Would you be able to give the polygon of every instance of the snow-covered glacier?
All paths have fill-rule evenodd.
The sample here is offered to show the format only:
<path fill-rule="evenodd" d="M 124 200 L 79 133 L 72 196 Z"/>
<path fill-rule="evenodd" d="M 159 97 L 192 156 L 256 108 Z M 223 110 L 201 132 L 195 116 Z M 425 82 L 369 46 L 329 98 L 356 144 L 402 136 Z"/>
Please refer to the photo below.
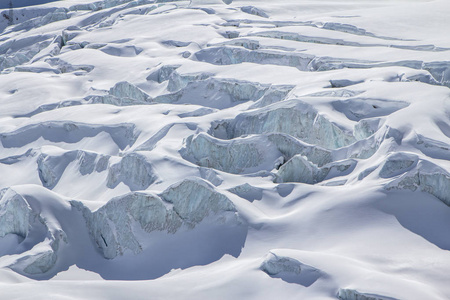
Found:
<path fill-rule="evenodd" d="M 448 36 L 450 5 L 447 0 L 388 1 L 224 0 L 29 0 L 0 0 L 0 299 L 336 299 L 349 300 L 449 299 L 450 239 L 446 229 L 450 227 L 450 40 Z"/>

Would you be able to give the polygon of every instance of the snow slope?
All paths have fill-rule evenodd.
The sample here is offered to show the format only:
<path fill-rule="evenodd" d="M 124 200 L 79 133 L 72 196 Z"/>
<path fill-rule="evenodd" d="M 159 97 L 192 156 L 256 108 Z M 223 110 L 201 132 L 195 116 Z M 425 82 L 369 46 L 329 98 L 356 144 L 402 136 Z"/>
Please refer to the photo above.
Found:
<path fill-rule="evenodd" d="M 203 0 L 181 1 L 129 0 L 68 0 L 64 1 L 30 1 L 26 7 L 0 10 L 0 139 L 0 299 L 335 299 L 354 300 L 419 299 L 450 299 L 450 239 L 450 113 L 450 3 L 445 0 L 421 1 L 277 1 Z"/>

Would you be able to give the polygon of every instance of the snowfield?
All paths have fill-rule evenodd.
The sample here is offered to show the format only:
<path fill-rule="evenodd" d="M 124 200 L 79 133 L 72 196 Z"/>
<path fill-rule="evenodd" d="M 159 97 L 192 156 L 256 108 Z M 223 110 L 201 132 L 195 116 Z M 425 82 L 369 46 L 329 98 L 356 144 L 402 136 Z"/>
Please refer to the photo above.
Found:
<path fill-rule="evenodd" d="M 119 0 L 11 1 L 1 1 L 0 17 L 0 299 L 312 299 L 379 300 L 450 299 L 450 4 L 449 0 L 383 1 L 239 0 L 193 0 L 189 1 Z"/>

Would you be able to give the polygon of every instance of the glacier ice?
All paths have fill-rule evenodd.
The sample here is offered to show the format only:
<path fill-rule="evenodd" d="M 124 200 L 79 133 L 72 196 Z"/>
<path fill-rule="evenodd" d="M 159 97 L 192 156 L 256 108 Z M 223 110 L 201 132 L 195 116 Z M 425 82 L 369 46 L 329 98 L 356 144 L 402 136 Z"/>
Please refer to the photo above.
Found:
<path fill-rule="evenodd" d="M 12 40 L 0 44 L 0 71 L 26 63 L 30 61 L 42 51 L 43 53 L 46 48 L 50 49 L 46 54 L 50 56 L 58 54 L 61 46 L 61 37 L 49 34 L 44 34 L 42 35 L 32 36 L 20 39 Z"/>
<path fill-rule="evenodd" d="M 400 101 L 391 101 L 379 99 L 361 98 L 357 97 L 346 100 L 339 100 L 332 102 L 333 107 L 347 116 L 351 120 L 358 121 L 362 119 L 368 118 L 379 117 L 392 114 L 393 113 L 410 105 L 408 103 Z"/>
<path fill-rule="evenodd" d="M 373 294 L 366 293 L 362 293 L 356 290 L 352 289 L 344 289 L 340 288 L 338 292 L 338 298 L 342 300 L 396 300 L 395 298 L 389 297 Z"/>
<path fill-rule="evenodd" d="M 379 62 L 368 60 L 349 59 L 324 56 L 316 56 L 309 54 L 276 50 L 262 49 L 250 50 L 243 47 L 227 45 L 221 46 L 213 46 L 199 50 L 195 55 L 198 60 L 218 65 L 224 65 L 239 64 L 245 62 L 295 67 L 302 71 L 325 71 L 350 68 L 353 69 L 365 69 L 396 66 L 428 71 L 433 78 L 423 74 L 408 76 L 405 80 L 416 80 L 427 83 L 450 86 L 449 73 L 450 68 L 448 62 L 435 62 L 427 63 L 418 60 L 385 62 Z M 344 87 L 355 83 L 348 80 L 330 82 L 333 87 Z"/>
<path fill-rule="evenodd" d="M 53 267 L 57 259 L 57 254 L 61 241 L 67 243 L 66 235 L 61 229 L 55 228 L 49 228 L 47 221 L 39 212 L 35 210 L 25 198 L 10 188 L 5 188 L 0 191 L 0 237 L 4 237 L 8 234 L 14 234 L 19 236 L 22 240 L 21 246 L 24 252 L 18 255 L 18 259 L 9 266 L 19 272 L 34 275 L 45 273 Z"/>
<path fill-rule="evenodd" d="M 56 185 L 70 162 L 76 161 L 78 166 L 78 170 L 82 176 L 93 173 L 94 171 L 99 172 L 105 171 L 108 167 L 110 156 L 82 150 L 75 150 L 51 155 L 44 152 L 38 156 L 37 161 L 39 177 L 43 185 L 52 190 Z"/>
<path fill-rule="evenodd" d="M 233 140 L 220 140 L 205 133 L 200 133 L 194 136 L 190 136 L 187 140 L 184 148 L 180 150 L 181 155 L 186 159 L 200 166 L 237 174 L 242 173 L 251 173 L 262 170 L 272 170 L 275 166 L 276 162 L 281 155 L 274 144 L 268 143 L 267 138 L 263 136 L 254 136 L 245 138 L 241 138 Z"/>
<path fill-rule="evenodd" d="M 353 131 L 354 135 L 357 140 L 362 140 L 367 138 L 374 134 L 381 126 L 382 124 L 382 119 L 380 118 L 366 118 L 368 119 L 363 119 L 359 120 L 357 124 L 354 126 L 354 130 Z"/>
<path fill-rule="evenodd" d="M 261 17 L 266 18 L 270 17 L 264 11 L 256 7 L 252 6 L 243 6 L 242 8 L 241 6 L 241 11 L 242 11 L 249 14 L 255 15 Z"/>
<path fill-rule="evenodd" d="M 211 47 L 203 49 L 195 53 L 195 57 L 200 61 L 207 62 L 218 65 L 222 65 L 239 64 L 243 62 L 249 62 L 263 64 L 270 64 L 284 66 L 290 66 L 298 68 L 300 70 L 305 71 L 309 70 L 309 65 L 315 57 L 311 55 L 302 53 L 288 53 L 284 51 L 270 50 L 250 50 L 240 47 L 220 46 L 218 47 Z"/>
<path fill-rule="evenodd" d="M 99 209 L 93 212 L 80 202 L 72 201 L 71 204 L 83 213 L 90 235 L 101 250 L 105 258 L 111 259 L 129 250 L 136 254 L 142 251 L 142 247 L 134 233 L 133 226 L 134 223 L 139 224 L 141 228 L 147 232 L 158 230 L 164 230 L 173 233 L 182 225 L 182 221 L 178 215 L 172 210 L 167 208 L 159 196 L 148 193 L 134 192 L 129 194 L 112 199 L 106 204 Z"/>
<path fill-rule="evenodd" d="M 123 255 L 127 249 L 136 254 L 144 249 L 139 240 L 136 225 L 147 233 L 155 231 L 166 231 L 170 233 L 175 233 L 183 226 L 192 229 L 206 218 L 215 218 L 210 222 L 231 222 L 236 225 L 240 222 L 235 207 L 227 197 L 215 191 L 213 186 L 199 178 L 191 178 L 175 184 L 167 188 L 160 196 L 146 192 L 134 192 L 112 199 L 99 209 L 92 211 L 79 201 L 71 201 L 72 206 L 83 212 L 90 235 L 102 252 L 105 258 L 111 259 L 119 255 Z"/>
<path fill-rule="evenodd" d="M 159 83 L 169 80 L 170 77 L 175 70 L 181 66 L 182 65 L 164 65 L 160 66 L 155 70 L 150 73 L 146 78 L 146 80 L 151 81 L 155 81 Z"/>
<path fill-rule="evenodd" d="M 280 167 L 280 168 L 277 174 L 276 182 L 300 182 L 304 183 L 313 184 L 319 182 L 320 170 L 318 167 L 311 163 L 305 158 L 301 155 L 296 155 Z"/>
<path fill-rule="evenodd" d="M 290 160 L 294 155 L 300 154 L 306 157 L 310 161 L 320 167 L 332 161 L 333 157 L 332 151 L 319 146 L 315 145 L 308 144 L 298 139 L 287 134 L 279 133 L 271 133 L 267 135 L 269 141 L 276 145 L 277 149 L 282 153 L 285 160 L 286 161 Z"/>
<path fill-rule="evenodd" d="M 221 109 L 236 105 L 246 101 L 255 101 L 264 96 L 270 85 L 268 85 L 232 79 L 210 78 L 208 74 L 199 74 L 191 76 L 170 76 L 168 86 L 169 91 L 177 90 L 175 92 L 154 97 L 154 101 L 159 103 L 194 104 L 202 105 L 208 107 Z M 173 71 L 172 75 L 177 73 Z"/>
<path fill-rule="evenodd" d="M 420 134 L 416 134 L 415 139 L 415 147 L 419 149 L 423 153 L 428 156 L 433 158 L 450 160 L 450 145 L 442 141 L 437 140 L 426 137 Z"/>
<path fill-rule="evenodd" d="M 228 190 L 233 193 L 237 195 L 242 198 L 246 199 L 252 202 L 252 201 L 257 200 L 261 200 L 263 195 L 263 189 L 256 187 L 253 186 L 247 183 L 246 183 L 234 187 Z"/>
<path fill-rule="evenodd" d="M 25 239 L 28 234 L 31 225 L 36 217 L 33 213 L 31 208 L 23 197 L 18 194 L 10 189 L 4 189 L 0 191 L 0 237 L 4 237 L 8 234 L 15 234 Z"/>
<path fill-rule="evenodd" d="M 221 78 L 215 78 L 209 73 L 180 73 L 176 70 L 180 65 L 163 65 L 158 67 L 148 75 L 147 80 L 161 83 L 167 81 L 167 90 L 171 93 L 160 95 L 154 99 L 155 102 L 166 103 L 180 103 L 199 104 L 216 108 L 224 108 L 236 104 L 236 102 L 251 101 L 256 101 L 252 107 L 261 107 L 283 100 L 293 88 L 293 86 L 287 85 L 270 85 L 233 79 Z"/>
<path fill-rule="evenodd" d="M 348 98 L 352 97 L 357 96 L 363 93 L 362 91 L 357 91 L 346 89 L 338 89 L 334 90 L 328 90 L 314 93 L 305 95 L 305 96 L 312 97 L 337 97 Z"/>
<path fill-rule="evenodd" d="M 276 175 L 275 182 L 298 182 L 310 184 L 314 184 L 324 180 L 348 174 L 355 168 L 357 161 L 353 159 L 349 159 L 345 160 L 332 162 L 320 167 L 310 162 L 307 158 L 300 154 L 294 156 L 288 161 L 280 167 Z"/>
<path fill-rule="evenodd" d="M 277 255 L 274 253 L 270 252 L 266 257 L 262 264 L 261 263 L 260 269 L 265 272 L 269 275 L 276 275 L 282 272 L 292 273 L 297 275 L 301 273 L 301 263 L 297 260 L 289 257 Z"/>
<path fill-rule="evenodd" d="M 354 143 L 356 140 L 352 133 L 341 128 L 334 123 L 330 122 L 327 118 L 320 114 L 311 105 L 296 99 L 291 100 L 287 100 L 258 109 L 240 114 L 228 124 L 225 126 L 227 132 L 228 138 L 233 138 L 249 134 L 274 133 L 283 133 L 288 134 L 310 144 L 316 144 L 322 147 L 330 149 L 337 149 Z"/>
<path fill-rule="evenodd" d="M 127 154 L 121 158 L 120 162 L 111 165 L 108 170 L 107 186 L 110 188 L 114 188 L 121 182 L 127 185 L 131 190 L 144 190 L 157 180 L 158 178 L 151 163 L 148 160 L 145 155 L 133 152 Z"/>
<path fill-rule="evenodd" d="M 431 162 L 420 160 L 414 168 L 398 178 L 387 184 L 385 188 L 388 190 L 395 189 L 408 189 L 414 191 L 419 190 L 431 194 L 450 207 L 450 174 L 445 170 Z"/>
<path fill-rule="evenodd" d="M 140 101 L 141 102 L 145 102 L 149 101 L 149 96 L 144 92 L 135 86 L 129 83 L 130 82 L 122 81 L 124 82 L 119 82 L 114 85 L 109 91 L 109 94 L 116 97 L 121 98 L 128 98 L 134 100 Z"/>
<path fill-rule="evenodd" d="M 45 59 L 45 63 L 46 62 L 52 66 L 57 68 L 61 73 L 68 73 L 78 71 L 83 71 L 87 73 L 91 72 L 94 68 L 94 66 L 90 65 L 73 65 L 59 58 L 55 57 L 53 57 Z"/>
<path fill-rule="evenodd" d="M 137 138 L 137 134 L 135 131 L 135 125 L 126 123 L 110 125 L 98 125 L 66 121 L 47 121 L 39 123 L 27 125 L 13 131 L 0 134 L 0 141 L 5 148 L 21 147 L 42 138 L 48 142 L 59 143 L 76 143 L 84 138 L 96 136 L 102 132 L 108 133 L 119 148 L 123 149 L 133 144 Z"/>
<path fill-rule="evenodd" d="M 379 173 L 381 178 L 386 178 L 393 177 L 397 175 L 401 174 L 413 168 L 417 164 L 418 160 L 418 156 L 413 154 L 402 152 L 398 152 L 392 154 L 387 157 Z"/>
<path fill-rule="evenodd" d="M 166 189 L 160 196 L 166 201 L 173 204 L 173 209 L 176 213 L 188 226 L 193 227 L 207 217 L 219 214 L 223 214 L 227 212 L 231 213 L 231 218 L 237 222 L 237 212 L 233 203 L 224 195 L 215 191 L 214 187 L 205 181 L 199 178 L 191 178 L 175 184 Z M 225 216 L 218 215 L 219 220 Z"/>

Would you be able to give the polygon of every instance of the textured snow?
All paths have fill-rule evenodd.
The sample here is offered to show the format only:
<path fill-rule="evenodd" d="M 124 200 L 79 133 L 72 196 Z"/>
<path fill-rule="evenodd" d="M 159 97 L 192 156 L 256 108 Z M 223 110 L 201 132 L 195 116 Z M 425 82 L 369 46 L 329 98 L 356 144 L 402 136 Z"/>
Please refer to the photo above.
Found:
<path fill-rule="evenodd" d="M 450 6 L 448 0 L 387 1 L 201 0 L 179 1 L 131 0 L 13 0 L 0 2 L 0 229 L 0 299 L 333 299 L 354 300 L 449 299 L 450 240 L 446 228 L 450 227 L 450 41 L 448 37 Z"/>

